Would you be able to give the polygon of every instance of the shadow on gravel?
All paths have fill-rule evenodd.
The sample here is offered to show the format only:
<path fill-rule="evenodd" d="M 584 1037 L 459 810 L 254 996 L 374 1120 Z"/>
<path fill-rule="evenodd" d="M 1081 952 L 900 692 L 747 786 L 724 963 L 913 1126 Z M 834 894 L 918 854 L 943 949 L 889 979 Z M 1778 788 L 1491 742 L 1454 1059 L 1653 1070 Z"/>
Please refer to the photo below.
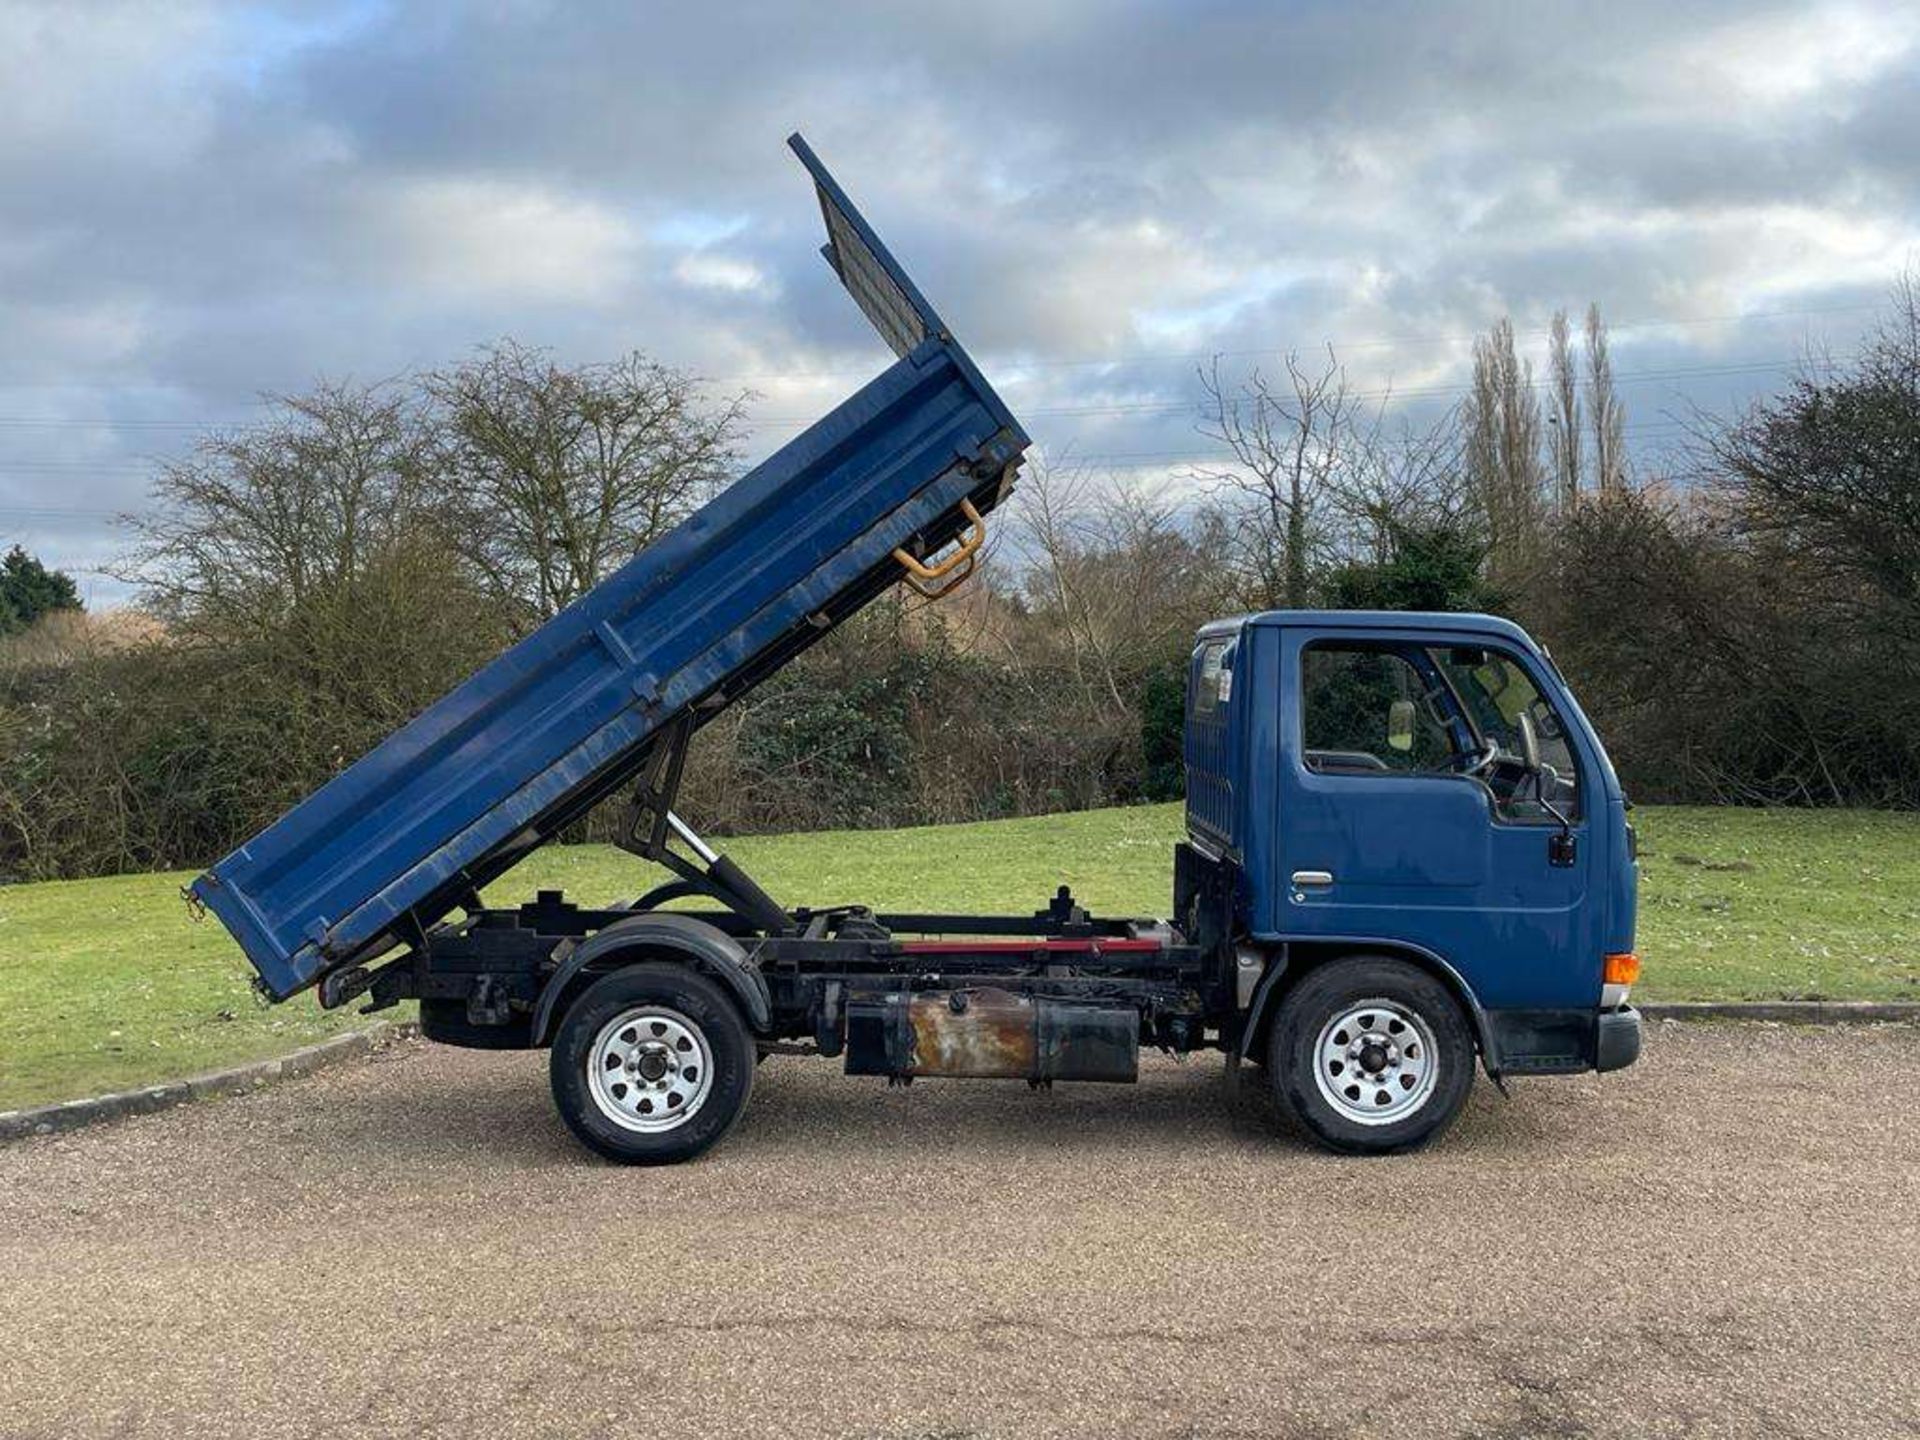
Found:
<path fill-rule="evenodd" d="M 1220 1061 L 1153 1062 L 1137 1085 L 1065 1085 L 1040 1092 L 1010 1081 L 924 1081 L 903 1088 L 843 1075 L 828 1061 L 775 1057 L 760 1067 L 748 1111 L 722 1145 L 729 1156 L 924 1155 L 960 1148 L 979 1153 L 1067 1149 L 1086 1155 L 1190 1152 L 1198 1148 L 1271 1150 L 1276 1156 L 1320 1151 L 1282 1115 L 1257 1070 L 1242 1069 L 1238 1096 L 1228 1097 Z M 551 1104 L 544 1055 L 429 1052 L 389 1072 L 396 1081 L 340 1101 L 322 1124 L 302 1130 L 320 1144 L 350 1143 L 361 1153 L 401 1164 L 470 1165 L 483 1153 L 489 1164 L 512 1167 L 602 1163 L 577 1144 Z M 1436 1147 L 1436 1153 L 1482 1155 L 1557 1150 L 1591 1137 L 1595 1102 L 1567 1085 L 1517 1087 L 1508 1099 L 1482 1078 L 1461 1117 Z"/>

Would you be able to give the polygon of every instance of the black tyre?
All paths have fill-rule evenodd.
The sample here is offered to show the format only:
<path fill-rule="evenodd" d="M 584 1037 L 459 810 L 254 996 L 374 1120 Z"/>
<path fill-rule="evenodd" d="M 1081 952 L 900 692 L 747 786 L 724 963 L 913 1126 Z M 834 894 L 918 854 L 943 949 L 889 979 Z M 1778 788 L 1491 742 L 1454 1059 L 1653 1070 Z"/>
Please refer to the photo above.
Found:
<path fill-rule="evenodd" d="M 551 1084 L 558 1111 L 581 1141 L 607 1158 L 627 1164 L 667 1164 L 695 1158 L 723 1137 L 743 1112 L 751 1092 L 756 1053 L 752 1035 L 736 1004 L 715 983 L 696 972 L 674 964 L 648 963 L 627 968 L 596 981 L 571 1004 L 560 1023 L 550 1055 Z"/>
<path fill-rule="evenodd" d="M 1441 1134 L 1461 1110 L 1473 1083 L 1474 1046 L 1467 1020 L 1449 989 L 1432 975 L 1406 962 L 1378 956 L 1356 956 L 1328 963 L 1308 973 L 1285 998 L 1268 1038 L 1268 1074 L 1281 1105 L 1326 1146 L 1350 1154 L 1385 1154 L 1415 1149 Z"/>

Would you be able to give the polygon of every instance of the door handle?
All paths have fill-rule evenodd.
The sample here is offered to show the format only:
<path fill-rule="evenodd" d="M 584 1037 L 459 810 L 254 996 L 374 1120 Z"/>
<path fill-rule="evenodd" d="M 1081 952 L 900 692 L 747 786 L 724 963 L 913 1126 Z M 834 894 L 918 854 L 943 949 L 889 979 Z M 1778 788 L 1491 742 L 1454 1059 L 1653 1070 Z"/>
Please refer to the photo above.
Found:
<path fill-rule="evenodd" d="M 1295 887 L 1326 887 L 1334 884 L 1334 878 L 1331 872 L 1320 870 L 1298 870 L 1292 873 L 1291 880 Z"/>

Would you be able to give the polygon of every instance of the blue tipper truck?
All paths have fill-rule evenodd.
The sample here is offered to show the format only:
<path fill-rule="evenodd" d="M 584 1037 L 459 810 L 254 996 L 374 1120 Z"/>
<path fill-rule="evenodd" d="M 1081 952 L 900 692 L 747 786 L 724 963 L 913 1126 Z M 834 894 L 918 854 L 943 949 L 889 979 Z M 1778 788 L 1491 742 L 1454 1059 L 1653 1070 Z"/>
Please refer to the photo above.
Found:
<path fill-rule="evenodd" d="M 898 357 L 891 367 L 676 528 L 195 880 L 190 893 L 231 930 L 275 1002 L 316 986 L 323 1006 L 419 1000 L 422 1032 L 444 1044 L 547 1049 L 558 1111 L 585 1145 L 619 1162 L 668 1163 L 703 1153 L 744 1111 L 759 1058 L 777 1051 L 840 1057 L 850 1075 L 1133 1081 L 1142 1044 L 1261 1066 L 1283 1109 L 1328 1147 L 1355 1153 L 1403 1151 L 1436 1136 L 1460 1110 L 1474 1078 L 1616 1069 L 1637 1058 L 1634 842 L 1621 789 L 1600 743 L 1547 654 L 1514 625 L 1487 616 L 1285 611 L 1221 620 L 1201 630 L 1191 657 L 1186 718 L 1187 839 L 1172 852 L 1172 920 L 1098 918 L 1061 887 L 1041 909 L 1022 915 L 882 914 L 853 902 L 789 909 L 703 840 L 673 809 L 687 744 L 699 727 L 875 597 L 902 583 L 935 598 L 966 579 L 1030 441 L 1023 428 L 804 141 L 789 141 L 816 184 L 831 268 Z M 631 904 L 588 909 L 547 891 L 512 909 L 488 907 L 480 890 L 594 806 L 623 797 L 623 845 L 670 876 Z"/>

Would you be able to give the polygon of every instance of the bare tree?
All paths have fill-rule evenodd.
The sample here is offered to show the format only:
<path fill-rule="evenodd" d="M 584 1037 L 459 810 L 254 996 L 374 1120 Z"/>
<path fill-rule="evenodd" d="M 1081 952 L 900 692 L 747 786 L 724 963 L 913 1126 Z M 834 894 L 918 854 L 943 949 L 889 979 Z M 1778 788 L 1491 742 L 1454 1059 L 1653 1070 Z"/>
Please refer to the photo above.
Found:
<path fill-rule="evenodd" d="M 1577 503 L 1582 485 L 1582 464 L 1584 440 L 1577 368 L 1572 350 L 1568 318 L 1564 310 L 1556 311 L 1551 321 L 1549 355 L 1551 404 L 1548 438 L 1557 501 L 1563 513 Z"/>
<path fill-rule="evenodd" d="M 1391 559 L 1397 536 L 1409 526 L 1422 527 L 1451 524 L 1459 519 L 1465 500 L 1461 467 L 1461 440 L 1456 416 L 1450 413 L 1424 430 L 1406 423 L 1397 435 L 1383 435 L 1380 421 L 1356 427 L 1346 463 L 1331 481 L 1329 510 L 1341 521 L 1336 548 L 1341 558 L 1379 564 Z"/>
<path fill-rule="evenodd" d="M 517 609 L 525 627 L 559 611 L 644 546 L 678 523 L 723 480 L 730 468 L 744 397 L 709 407 L 691 378 L 634 354 L 616 363 L 563 369 L 540 351 L 505 342 L 463 366 L 429 375 L 424 384 L 438 412 L 443 450 L 437 469 L 463 551 L 499 596 Z"/>
<path fill-rule="evenodd" d="M 1803 570 L 1798 594 L 1811 604 L 1816 587 L 1836 610 L 1848 615 L 1853 633 L 1900 637 L 1904 645 L 1920 647 L 1920 287 L 1909 273 L 1893 286 L 1891 314 L 1866 337 L 1858 356 L 1842 368 L 1805 363 L 1784 393 L 1754 405 L 1742 419 L 1710 439 L 1705 458 L 1738 528 L 1751 545 L 1792 558 Z M 1905 656 L 1913 674 L 1920 675 L 1920 648 Z M 1823 635 L 1822 648 L 1830 653 L 1838 639 Z"/>
<path fill-rule="evenodd" d="M 1611 364 L 1607 330 L 1597 304 L 1590 304 L 1586 318 L 1587 357 L 1589 372 L 1589 410 L 1592 418 L 1596 486 L 1603 493 L 1618 493 L 1626 486 L 1626 461 L 1624 435 L 1624 410 L 1616 394 Z"/>
<path fill-rule="evenodd" d="M 1196 541 L 1220 534 L 1205 523 L 1185 527 L 1166 494 L 1146 487 L 1036 466 L 1021 482 L 1017 513 L 1023 550 L 1029 558 L 1019 584 L 1029 612 L 1042 622 L 1025 640 L 1028 646 L 1055 650 L 1089 703 L 1118 716 L 1131 713 L 1132 679 L 1170 654 L 1183 653 L 1194 629 L 1208 617 L 1219 597 L 1219 564 Z"/>
<path fill-rule="evenodd" d="M 1541 418 L 1530 365 L 1517 357 L 1512 322 L 1504 316 L 1475 344 L 1472 386 L 1461 415 L 1466 473 L 1475 500 L 1482 514 L 1489 543 L 1489 564 L 1503 584 L 1521 578 L 1531 566 L 1541 533 L 1543 473 L 1539 458 Z"/>
<path fill-rule="evenodd" d="M 101 664 L 126 666 L 122 687 L 140 686 L 137 725 L 122 713 L 101 753 L 120 747 L 129 770 L 121 790 L 162 806 L 143 852 L 179 858 L 212 834 L 224 843 L 336 771 L 481 663 L 506 636 L 499 613 L 454 551 L 431 468 L 434 447 L 414 397 L 400 388 L 323 385 L 307 395 L 272 399 L 260 424 L 206 439 L 188 459 L 162 468 L 150 509 L 128 520 L 135 542 L 117 572 L 139 584 L 172 643 L 147 647 L 159 658 L 110 657 Z M 137 774 L 139 744 L 163 735 L 158 772 Z"/>
<path fill-rule="evenodd" d="M 268 397 L 268 417 L 259 425 L 209 436 L 188 459 L 164 465 L 154 489 L 155 507 L 126 518 L 136 543 L 116 572 L 141 586 L 151 607 L 177 628 L 252 632 L 277 625 L 310 602 L 356 580 L 434 507 L 426 480 L 428 444 L 417 410 L 392 388 L 323 384 L 307 395 Z"/>
<path fill-rule="evenodd" d="M 1302 607 L 1311 601 L 1311 552 L 1318 543 L 1332 492 L 1351 462 L 1362 434 L 1360 409 L 1348 386 L 1346 373 L 1330 346 L 1324 366 L 1307 367 L 1294 352 L 1286 355 L 1284 383 L 1273 383 L 1257 369 L 1237 387 L 1223 379 L 1218 360 L 1200 376 L 1206 394 L 1200 431 L 1227 446 L 1234 464 L 1205 474 L 1210 490 L 1227 502 L 1237 521 L 1238 556 L 1252 605 Z"/>

